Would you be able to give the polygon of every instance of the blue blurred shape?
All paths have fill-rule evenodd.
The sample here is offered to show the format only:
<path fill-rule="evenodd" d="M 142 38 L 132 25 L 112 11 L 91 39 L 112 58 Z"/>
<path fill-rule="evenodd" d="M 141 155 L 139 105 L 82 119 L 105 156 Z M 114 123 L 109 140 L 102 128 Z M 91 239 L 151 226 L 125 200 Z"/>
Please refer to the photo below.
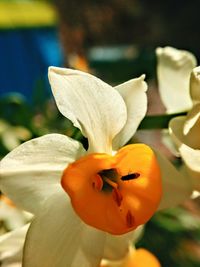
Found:
<path fill-rule="evenodd" d="M 37 83 L 43 81 L 45 86 L 44 87 L 46 98 L 49 94 L 49 86 L 47 80 L 47 74 L 48 66 L 52 65 L 57 66 L 62 66 L 62 58 L 61 48 L 58 39 L 56 28 L 52 27 L 48 27 L 46 28 L 32 28 L 24 29 L 4 30 L 0 31 L 0 96 L 13 92 L 18 92 L 25 96 L 30 102 L 34 93 L 34 89 L 37 87 Z"/>

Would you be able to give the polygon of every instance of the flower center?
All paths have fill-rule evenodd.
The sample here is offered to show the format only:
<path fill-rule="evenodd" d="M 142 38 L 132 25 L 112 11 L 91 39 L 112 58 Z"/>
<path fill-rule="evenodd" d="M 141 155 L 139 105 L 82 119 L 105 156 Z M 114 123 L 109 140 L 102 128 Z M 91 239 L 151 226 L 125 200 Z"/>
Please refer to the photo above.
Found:
<path fill-rule="evenodd" d="M 160 202 L 162 190 L 160 170 L 153 151 L 147 146 L 143 144 L 136 144 L 126 146 L 119 150 L 116 155 L 112 156 L 107 154 L 91 154 L 84 157 L 69 165 L 64 171 L 61 183 L 64 189 L 70 197 L 73 206 L 76 212 L 84 222 L 98 229 L 114 234 L 124 234 L 134 229 L 138 226 L 147 222 L 155 212 Z"/>

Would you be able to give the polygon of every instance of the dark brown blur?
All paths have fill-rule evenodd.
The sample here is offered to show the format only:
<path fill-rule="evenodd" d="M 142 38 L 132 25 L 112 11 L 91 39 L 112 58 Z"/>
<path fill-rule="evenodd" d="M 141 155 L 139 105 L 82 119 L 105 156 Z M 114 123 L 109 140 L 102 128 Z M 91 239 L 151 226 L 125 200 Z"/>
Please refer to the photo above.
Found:
<path fill-rule="evenodd" d="M 63 0 L 54 1 L 60 16 L 60 30 L 62 42 L 67 53 L 73 53 L 84 54 L 86 48 L 96 45 L 121 44 L 134 44 L 143 47 L 148 47 L 153 48 L 160 46 L 170 45 L 179 48 L 190 50 L 199 57 L 200 53 L 199 49 L 200 39 L 199 29 L 200 21 L 199 11 L 200 9 L 200 0 L 189 1 L 173 0 L 162 1 L 158 0 L 103 0 L 99 1 L 91 0 L 82 0 L 84 1 L 75 0 L 71 1 Z"/>

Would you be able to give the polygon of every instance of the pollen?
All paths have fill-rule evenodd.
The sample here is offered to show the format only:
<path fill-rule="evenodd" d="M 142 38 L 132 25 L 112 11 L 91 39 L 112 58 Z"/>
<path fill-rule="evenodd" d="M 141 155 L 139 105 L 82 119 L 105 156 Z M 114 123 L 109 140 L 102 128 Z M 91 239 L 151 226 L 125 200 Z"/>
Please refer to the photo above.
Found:
<path fill-rule="evenodd" d="M 90 154 L 81 158 L 68 166 L 64 171 L 61 182 L 62 186 L 70 197 L 73 208 L 80 218 L 87 224 L 101 230 L 117 235 L 126 233 L 145 223 L 150 219 L 157 209 L 162 195 L 162 189 L 160 169 L 153 151 L 147 146 L 143 144 L 134 144 L 125 146 L 114 155 L 99 153 Z"/>

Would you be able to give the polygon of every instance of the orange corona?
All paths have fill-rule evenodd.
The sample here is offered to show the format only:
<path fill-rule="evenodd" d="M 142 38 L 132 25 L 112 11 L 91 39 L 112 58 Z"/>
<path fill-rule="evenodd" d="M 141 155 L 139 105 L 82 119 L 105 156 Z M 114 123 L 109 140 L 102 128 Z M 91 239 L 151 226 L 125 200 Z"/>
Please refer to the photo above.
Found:
<path fill-rule="evenodd" d="M 134 229 L 138 226 L 147 222 L 155 212 L 159 204 L 162 193 L 162 188 L 160 170 L 155 156 L 152 150 L 147 146 L 143 144 L 132 144 L 124 147 L 117 152 L 114 156 L 101 153 L 90 154 L 69 165 L 64 171 L 61 183 L 64 189 L 70 197 L 73 206 L 76 212 L 84 222 L 96 228 L 116 235 L 126 233 Z"/>
<path fill-rule="evenodd" d="M 100 267 L 161 267 L 161 265 L 159 261 L 152 253 L 147 250 L 142 248 L 136 249 L 130 247 L 129 250 L 129 251 L 125 258 L 120 261 L 106 261 L 101 264 Z"/>
<path fill-rule="evenodd" d="M 134 251 L 133 249 L 126 261 L 124 266 L 122 267 L 157 267 L 161 267 L 161 265 L 157 258 L 150 252 L 148 250 L 141 248 Z"/>

